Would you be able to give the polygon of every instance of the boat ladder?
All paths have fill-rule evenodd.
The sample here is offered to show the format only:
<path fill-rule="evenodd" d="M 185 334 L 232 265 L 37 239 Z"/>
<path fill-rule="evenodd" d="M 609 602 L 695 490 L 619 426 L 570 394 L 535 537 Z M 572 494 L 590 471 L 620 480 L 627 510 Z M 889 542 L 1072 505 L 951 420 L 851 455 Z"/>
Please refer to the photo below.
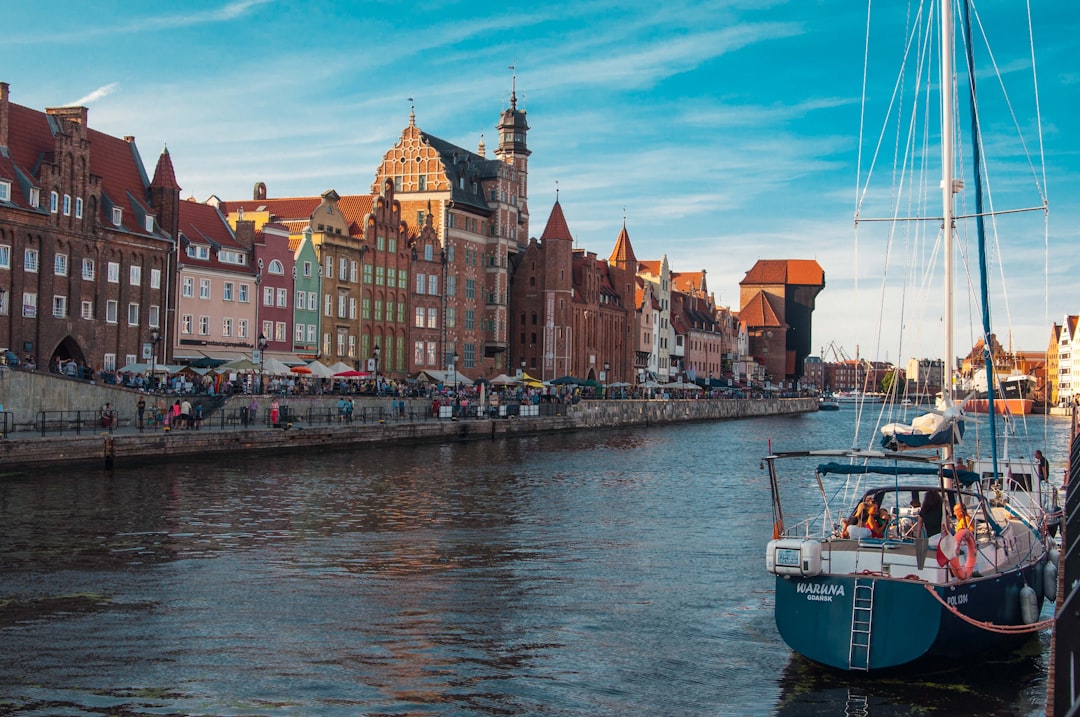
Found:
<path fill-rule="evenodd" d="M 875 582 L 871 579 L 864 579 L 856 578 L 854 591 L 851 626 L 851 635 L 849 651 L 849 669 L 856 670 L 868 671 L 870 663 L 870 643 L 872 622 L 874 589 Z"/>

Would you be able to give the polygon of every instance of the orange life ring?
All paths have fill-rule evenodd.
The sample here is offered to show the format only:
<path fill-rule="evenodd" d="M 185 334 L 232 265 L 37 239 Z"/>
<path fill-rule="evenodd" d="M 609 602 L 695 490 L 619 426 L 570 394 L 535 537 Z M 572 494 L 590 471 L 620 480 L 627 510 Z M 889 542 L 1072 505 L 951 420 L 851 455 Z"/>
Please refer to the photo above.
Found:
<path fill-rule="evenodd" d="M 973 573 L 977 558 L 976 545 L 974 535 L 969 529 L 963 528 L 956 533 L 955 538 L 958 545 L 962 541 L 966 545 L 967 551 L 967 555 L 965 563 L 961 566 L 959 546 L 955 555 L 950 559 L 949 564 L 950 570 L 957 579 L 962 580 L 966 580 L 970 578 Z"/>

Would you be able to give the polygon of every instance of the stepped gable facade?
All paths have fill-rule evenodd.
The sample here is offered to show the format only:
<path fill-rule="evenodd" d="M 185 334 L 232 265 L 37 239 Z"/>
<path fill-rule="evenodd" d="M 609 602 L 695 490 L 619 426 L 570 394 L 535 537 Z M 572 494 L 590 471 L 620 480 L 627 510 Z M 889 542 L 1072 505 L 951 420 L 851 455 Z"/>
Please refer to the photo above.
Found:
<path fill-rule="evenodd" d="M 57 359 L 74 360 L 89 370 L 115 369 L 127 363 L 150 360 L 155 345 L 149 340 L 152 328 L 170 333 L 168 288 L 179 212 L 179 189 L 167 150 L 163 151 L 151 181 L 132 137 L 116 138 L 90 128 L 87 107 L 48 108 L 43 112 L 10 102 L 10 86 L 0 81 L 0 343 L 24 360 L 33 357 L 38 365 L 54 365 Z"/>
<path fill-rule="evenodd" d="M 803 375 L 803 361 L 811 352 L 812 314 L 816 297 L 825 285 L 824 272 L 815 260 L 759 260 L 740 283 L 740 304 L 739 319 L 745 323 L 749 341 L 749 353 L 756 361 L 764 366 L 767 377 L 775 383 L 794 386 Z"/>
<path fill-rule="evenodd" d="M 402 215 L 412 227 L 424 227 L 430 215 L 446 264 L 444 340 L 438 354 L 445 368 L 456 354 L 458 370 L 473 378 L 493 375 L 517 368 L 510 359 L 510 318 L 509 307 L 511 259 L 526 247 L 529 234 L 527 130 L 525 110 L 517 107 L 516 94 L 512 92 L 509 107 L 503 111 L 497 124 L 498 140 L 493 159 L 489 158 L 482 138 L 475 153 L 421 130 L 416 124 L 415 112 L 410 112 L 409 122 L 394 146 L 385 154 L 376 174 L 376 185 L 392 183 L 402 207 Z"/>

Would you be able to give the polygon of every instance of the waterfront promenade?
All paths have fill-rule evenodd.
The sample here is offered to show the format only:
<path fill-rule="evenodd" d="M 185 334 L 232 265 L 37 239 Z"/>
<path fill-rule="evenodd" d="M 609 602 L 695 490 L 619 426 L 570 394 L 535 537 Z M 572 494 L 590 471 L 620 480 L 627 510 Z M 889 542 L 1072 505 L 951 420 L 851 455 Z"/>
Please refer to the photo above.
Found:
<path fill-rule="evenodd" d="M 4 438 L 0 443 L 0 471 L 14 471 L 56 464 L 84 464 L 111 467 L 121 464 L 168 461 L 174 457 L 257 451 L 302 451 L 364 444 L 460 441 L 554 432 L 732 419 L 811 412 L 817 410 L 817 399 L 780 397 L 685 399 L 663 398 L 608 400 L 592 399 L 519 405 L 433 405 L 433 399 L 365 396 L 273 396 L 185 397 L 194 406 L 202 406 L 205 416 L 196 429 L 151 419 L 156 407 L 168 408 L 185 396 L 146 394 L 126 389 L 82 384 L 45 376 L 13 372 L 5 380 Z M 141 397 L 147 405 L 141 430 L 135 406 Z M 351 420 L 342 414 L 342 399 L 351 402 Z M 111 405 L 110 420 L 102 420 L 100 406 Z M 32 382 L 36 385 L 16 390 L 15 381 Z M 11 411 L 13 398 L 21 407 Z M 271 416 L 276 404 L 276 420 Z"/>

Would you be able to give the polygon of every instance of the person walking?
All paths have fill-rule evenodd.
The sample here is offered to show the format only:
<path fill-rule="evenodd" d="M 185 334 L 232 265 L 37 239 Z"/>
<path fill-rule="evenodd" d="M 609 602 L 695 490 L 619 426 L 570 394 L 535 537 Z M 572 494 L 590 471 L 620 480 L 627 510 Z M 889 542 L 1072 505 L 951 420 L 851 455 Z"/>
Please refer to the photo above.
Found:
<path fill-rule="evenodd" d="M 144 418 L 146 407 L 146 401 L 141 395 L 138 399 L 136 404 L 137 412 L 138 430 L 141 432 L 144 428 Z"/>

